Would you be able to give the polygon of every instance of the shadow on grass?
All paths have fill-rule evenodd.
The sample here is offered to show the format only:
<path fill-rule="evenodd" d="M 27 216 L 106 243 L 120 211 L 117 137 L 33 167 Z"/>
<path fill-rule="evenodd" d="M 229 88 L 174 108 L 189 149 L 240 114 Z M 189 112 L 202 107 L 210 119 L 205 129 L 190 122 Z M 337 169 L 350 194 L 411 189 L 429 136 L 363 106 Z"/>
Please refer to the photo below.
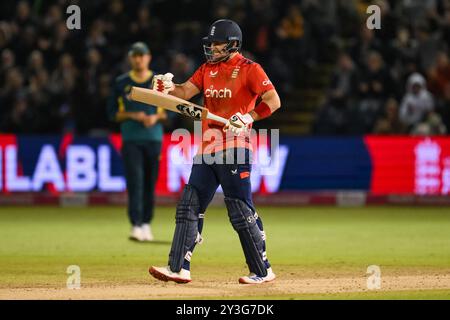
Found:
<path fill-rule="evenodd" d="M 172 242 L 171 241 L 163 240 L 144 241 L 139 241 L 131 238 L 129 238 L 130 241 L 138 244 L 151 245 L 171 245 Z"/>

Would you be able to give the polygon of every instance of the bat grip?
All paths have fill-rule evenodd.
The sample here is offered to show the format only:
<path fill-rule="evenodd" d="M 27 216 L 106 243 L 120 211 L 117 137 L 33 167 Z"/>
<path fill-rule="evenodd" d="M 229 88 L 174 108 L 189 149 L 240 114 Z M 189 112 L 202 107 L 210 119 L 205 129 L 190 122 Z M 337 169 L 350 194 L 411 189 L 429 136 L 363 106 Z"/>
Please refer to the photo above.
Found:
<path fill-rule="evenodd" d="M 213 120 L 219 122 L 223 124 L 227 124 L 228 120 L 222 117 L 216 115 L 209 112 L 208 113 L 206 116 L 207 119 Z M 231 123 L 231 125 L 235 126 L 235 127 L 239 128 L 242 126 Z"/>

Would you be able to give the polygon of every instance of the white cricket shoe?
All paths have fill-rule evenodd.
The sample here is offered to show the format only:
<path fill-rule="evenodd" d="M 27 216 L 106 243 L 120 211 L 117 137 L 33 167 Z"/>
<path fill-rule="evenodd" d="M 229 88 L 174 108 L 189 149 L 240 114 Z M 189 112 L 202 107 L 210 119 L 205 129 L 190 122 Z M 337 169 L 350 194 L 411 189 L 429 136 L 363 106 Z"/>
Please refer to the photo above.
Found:
<path fill-rule="evenodd" d="M 181 269 L 180 272 L 172 272 L 169 266 L 163 267 L 156 267 L 152 266 L 149 270 L 149 273 L 155 278 L 159 280 L 167 282 L 168 281 L 173 281 L 177 283 L 186 283 L 191 282 L 190 271 L 185 269 Z"/>
<path fill-rule="evenodd" d="M 153 241 L 154 239 L 153 232 L 152 234 L 151 226 L 148 224 L 143 224 L 141 228 L 142 230 L 142 241 Z"/>
<path fill-rule="evenodd" d="M 273 273 L 272 268 L 268 268 L 267 270 L 267 274 L 264 278 L 256 275 L 257 274 L 251 273 L 247 276 L 246 276 L 239 278 L 239 283 L 242 284 L 261 284 L 266 282 L 270 282 L 276 279 L 276 275 Z"/>
<path fill-rule="evenodd" d="M 144 241 L 143 239 L 143 235 L 142 228 L 138 226 L 133 226 L 131 232 L 131 233 L 129 237 L 130 240 L 139 241 Z"/>

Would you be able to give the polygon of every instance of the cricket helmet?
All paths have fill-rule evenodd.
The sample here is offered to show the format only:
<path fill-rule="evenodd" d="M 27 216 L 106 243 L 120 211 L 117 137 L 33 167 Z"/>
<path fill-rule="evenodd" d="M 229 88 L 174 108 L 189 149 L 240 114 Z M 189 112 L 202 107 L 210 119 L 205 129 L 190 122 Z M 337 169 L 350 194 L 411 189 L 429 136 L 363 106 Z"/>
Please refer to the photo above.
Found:
<path fill-rule="evenodd" d="M 212 63 L 216 63 L 228 59 L 231 53 L 236 52 L 240 50 L 242 45 L 242 32 L 238 24 L 232 20 L 226 19 L 221 19 L 216 21 L 210 26 L 209 31 L 207 36 L 203 38 L 204 53 L 208 62 Z M 224 49 L 227 55 L 216 60 L 214 59 L 211 44 L 214 42 L 218 42 L 227 43 L 227 45 Z"/>

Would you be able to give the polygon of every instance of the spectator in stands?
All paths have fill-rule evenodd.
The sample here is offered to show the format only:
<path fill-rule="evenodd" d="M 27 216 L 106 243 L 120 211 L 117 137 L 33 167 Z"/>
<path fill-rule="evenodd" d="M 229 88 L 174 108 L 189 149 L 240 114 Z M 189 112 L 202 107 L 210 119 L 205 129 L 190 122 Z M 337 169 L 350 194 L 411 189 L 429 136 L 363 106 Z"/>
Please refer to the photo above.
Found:
<path fill-rule="evenodd" d="M 14 23 L 19 29 L 23 29 L 25 26 L 29 26 L 30 25 L 34 26 L 37 24 L 36 19 L 33 15 L 32 15 L 30 6 L 28 1 L 19 1 L 16 7 L 16 15 L 14 19 Z"/>
<path fill-rule="evenodd" d="M 62 6 L 58 4 L 52 4 L 48 9 L 43 19 L 42 20 L 42 26 L 40 26 L 46 30 L 46 31 L 50 31 L 55 29 L 59 23 L 63 21 L 63 13 L 64 11 Z"/>
<path fill-rule="evenodd" d="M 450 6 L 447 0 L 447 4 L 444 10 L 444 12 L 441 24 L 442 34 L 442 39 L 444 43 L 450 43 Z"/>
<path fill-rule="evenodd" d="M 387 43 L 395 37 L 398 26 L 398 18 L 392 10 L 391 6 L 387 0 L 379 0 L 375 1 L 375 5 L 380 6 L 381 15 L 382 27 L 375 30 L 375 34 L 376 38 L 380 40 L 383 43 Z"/>
<path fill-rule="evenodd" d="M 351 45 L 350 51 L 353 59 L 358 65 L 359 67 L 363 67 L 368 59 L 369 54 L 374 51 L 381 52 L 381 45 L 378 39 L 375 38 L 373 30 L 367 28 L 366 24 L 362 24 L 360 28 L 360 32 L 359 37 L 353 45 Z"/>
<path fill-rule="evenodd" d="M 359 80 L 359 92 L 360 96 L 363 100 L 368 99 L 372 99 L 378 102 L 387 98 L 391 92 L 392 87 L 390 87 L 391 83 L 391 78 L 388 71 L 385 67 L 383 59 L 380 53 L 373 51 L 369 53 L 366 61 L 365 66 L 361 73 Z"/>
<path fill-rule="evenodd" d="M 377 121 L 374 127 L 373 133 L 376 134 L 392 135 L 395 134 L 402 134 L 406 133 L 406 129 L 404 125 L 399 118 L 399 108 L 397 100 L 391 96 L 386 102 L 384 106 L 383 114 Z"/>
<path fill-rule="evenodd" d="M 432 95 L 427 89 L 425 78 L 420 73 L 415 73 L 410 76 L 407 83 L 407 91 L 401 103 L 399 114 L 400 120 L 408 127 L 409 131 L 416 125 L 420 123 L 426 116 L 434 110 L 434 103 Z"/>
<path fill-rule="evenodd" d="M 332 75 L 330 87 L 328 91 L 326 103 L 319 112 L 318 116 L 321 123 L 321 125 L 316 127 L 316 132 L 322 134 L 343 133 L 347 133 L 348 113 L 351 103 L 357 89 L 357 82 L 358 78 L 355 66 L 349 54 L 345 53 L 341 53 L 338 59 L 337 65 Z"/>
<path fill-rule="evenodd" d="M 422 70 L 428 70 L 432 65 L 436 59 L 438 53 L 441 48 L 441 42 L 438 34 L 432 33 L 428 24 L 424 23 L 419 26 L 417 31 L 418 49 L 418 53 L 419 65 Z"/>
<path fill-rule="evenodd" d="M 136 42 L 142 39 L 146 39 L 151 45 L 152 51 L 157 57 L 164 47 L 165 36 L 167 36 L 164 31 L 166 31 L 161 22 L 156 16 L 152 15 L 150 9 L 146 6 L 141 6 L 136 13 L 137 17 L 136 21 L 131 22 L 130 27 L 130 33 L 132 37 L 132 41 Z"/>
<path fill-rule="evenodd" d="M 133 37 L 128 30 L 130 30 L 130 18 L 128 14 L 126 14 L 128 7 L 133 8 L 129 1 L 125 4 L 123 0 L 114 0 L 112 1 L 108 1 L 104 11 L 105 13 L 94 23 L 96 26 L 98 34 L 91 37 L 97 37 L 98 41 L 95 47 L 100 50 L 103 55 L 103 58 L 108 60 L 114 63 L 120 60 L 123 56 L 123 48 L 128 46 L 129 43 L 133 41 Z M 154 30 L 154 32 L 158 32 L 161 30 Z M 101 43 L 104 41 L 105 45 Z"/>
<path fill-rule="evenodd" d="M 429 14 L 436 10 L 436 2 L 438 1 L 432 0 L 400 0 L 399 3 L 399 7 L 401 15 L 407 19 L 409 23 L 413 25 L 421 22 L 425 20 Z"/>
<path fill-rule="evenodd" d="M 5 75 L 5 82 L 3 86 L 0 91 L 0 119 L 5 119 L 11 111 L 13 105 L 17 100 L 19 96 L 24 98 L 25 94 L 24 79 L 22 72 L 17 67 L 13 67 L 8 69 Z M 2 129 L 3 131 L 5 127 L 4 126 L 5 124 L 3 120 Z"/>
<path fill-rule="evenodd" d="M 104 33 L 104 22 L 100 19 L 98 19 L 93 22 L 88 35 L 85 42 L 86 48 L 86 49 L 95 48 L 99 49 L 100 50 L 105 49 L 106 52 L 107 42 L 108 42 L 106 37 Z"/>
<path fill-rule="evenodd" d="M 436 62 L 429 70 L 428 74 L 429 82 L 429 88 L 431 93 L 438 99 L 443 98 L 445 89 L 450 83 L 450 64 L 448 56 L 445 51 L 440 51 L 437 55 Z"/>
<path fill-rule="evenodd" d="M 438 104 L 437 108 L 442 116 L 444 124 L 449 131 L 450 129 L 450 83 L 448 83 L 444 89 L 443 97 L 439 100 L 438 99 Z"/>
<path fill-rule="evenodd" d="M 4 117 L 0 118 L 1 123 L 1 127 L 0 131 L 12 132 L 31 133 L 36 133 L 35 127 L 36 121 L 36 116 L 32 113 L 32 109 L 29 107 L 28 102 L 25 95 L 21 94 L 16 97 L 12 102 L 11 107 L 11 112 Z"/>
<path fill-rule="evenodd" d="M 310 63 L 316 63 L 316 61 L 333 61 L 335 57 L 334 53 L 327 49 L 332 42 L 335 41 L 336 26 L 337 22 L 337 2 L 334 0 L 303 0 L 301 3 L 301 11 L 305 19 L 304 28 L 307 35 L 305 41 L 308 46 L 307 58 L 311 59 Z"/>
<path fill-rule="evenodd" d="M 393 101 L 385 102 L 389 96 L 402 100 L 409 75 L 419 72 L 427 75 L 430 91 L 436 98 L 434 110 L 441 115 L 448 128 L 450 120 L 449 87 L 450 0 L 444 0 L 317 0 L 287 1 L 259 0 L 221 1 L 185 1 L 179 2 L 137 0 L 87 1 L 82 8 L 82 30 L 68 30 L 65 23 L 65 1 L 41 1 L 19 0 L 12 6 L 5 3 L 0 11 L 0 128 L 4 129 L 5 119 L 14 119 L 15 125 L 7 128 L 29 132 L 32 128 L 19 125 L 19 120 L 31 116 L 41 118 L 43 97 L 50 98 L 47 113 L 67 124 L 74 120 L 73 126 L 79 134 L 89 133 L 95 127 L 108 127 L 107 119 L 87 122 L 83 116 L 88 110 L 96 113 L 90 120 L 104 116 L 101 97 L 108 89 L 104 82 L 125 71 L 126 64 L 122 63 L 125 48 L 133 41 L 146 39 L 158 58 L 151 63 L 154 70 L 170 70 L 182 79 L 188 70 L 203 62 L 198 50 L 205 25 L 210 23 L 209 18 L 230 18 L 240 21 L 248 36 L 243 49 L 254 55 L 256 61 L 267 63 L 269 76 L 278 87 L 288 110 L 299 109 L 302 105 L 304 95 L 313 92 L 326 92 L 324 107 L 317 115 L 316 128 L 325 128 L 328 134 L 343 133 L 402 132 L 383 125 L 383 119 L 395 124 Z M 369 4 L 380 5 L 383 29 L 371 31 L 362 23 L 367 17 L 366 9 Z M 330 78 L 331 66 L 327 65 L 336 58 L 335 45 L 350 54 L 354 63 L 352 68 L 343 67 L 351 64 L 349 57 L 340 57 L 337 68 Z M 62 129 L 57 126 L 45 129 L 40 119 L 33 130 L 58 134 Z M 43 95 L 36 94 L 36 90 L 47 77 L 49 81 L 43 87 Z M 212 4 L 203 11 L 197 9 L 206 3 Z M 349 90 L 349 78 L 355 84 L 356 88 Z M 327 78 L 332 80 L 327 92 Z M 407 128 L 412 131 L 416 123 Z M 361 103 L 350 103 L 359 99 Z M 361 80 L 354 81 L 355 75 Z M 379 118 L 374 128 L 374 121 Z"/>
<path fill-rule="evenodd" d="M 280 23 L 276 30 L 276 34 L 278 39 L 279 45 L 284 58 L 290 61 L 295 61 L 299 59 L 304 59 L 304 41 L 305 31 L 304 18 L 300 8 L 298 5 L 291 5 L 288 9 L 286 15 L 282 18 Z"/>
<path fill-rule="evenodd" d="M 98 89 L 97 84 L 98 86 L 98 82 L 99 77 L 103 70 L 102 61 L 102 56 L 98 49 L 92 48 L 87 52 L 86 59 L 86 65 L 83 76 L 87 91 L 88 95 L 95 95 Z"/>
<path fill-rule="evenodd" d="M 51 89 L 54 94 L 70 94 L 75 86 L 78 74 L 78 71 L 74 63 L 73 58 L 70 54 L 66 53 L 61 56 L 57 69 L 52 73 L 50 81 Z"/>
<path fill-rule="evenodd" d="M 413 127 L 411 131 L 411 135 L 420 135 L 424 136 L 437 135 L 442 135 L 447 133 L 446 128 L 444 124 L 440 115 L 436 113 L 432 112 L 427 114 L 425 119 L 421 122 Z"/>
<path fill-rule="evenodd" d="M 336 69 L 333 73 L 331 80 L 331 85 L 329 93 L 329 100 L 331 104 L 341 107 L 346 108 L 348 105 L 349 101 L 354 95 L 356 91 L 357 85 L 357 71 L 355 67 L 354 63 L 350 55 L 346 53 L 341 53 L 338 59 L 338 63 Z"/>
<path fill-rule="evenodd" d="M 287 12 L 286 16 L 282 18 L 277 33 L 280 39 L 288 39 L 297 40 L 303 38 L 305 33 L 304 26 L 304 19 L 300 7 L 296 5 L 292 5 Z"/>
<path fill-rule="evenodd" d="M 30 53 L 26 72 L 29 75 L 34 75 L 44 70 L 46 71 L 46 69 L 44 63 L 44 59 L 42 53 L 38 50 L 34 50 L 34 51 Z"/>
<path fill-rule="evenodd" d="M 5 80 L 6 74 L 10 68 L 11 69 L 15 64 L 15 56 L 12 50 L 8 49 L 4 49 L 1 53 L 0 75 L 0 85 L 2 89 L 5 84 Z"/>
<path fill-rule="evenodd" d="M 396 33 L 396 37 L 391 41 L 390 48 L 389 52 L 390 52 L 388 61 L 391 63 L 393 75 L 396 79 L 401 81 L 403 86 L 403 79 L 408 79 L 405 75 L 406 72 L 408 77 L 412 73 L 417 71 L 416 63 L 417 49 L 417 42 L 411 36 L 409 29 L 405 26 L 400 26 Z"/>
<path fill-rule="evenodd" d="M 34 119 L 32 124 L 30 125 L 35 133 L 46 134 L 50 134 L 54 132 L 59 132 L 61 121 L 57 107 L 55 104 L 54 97 L 49 88 L 49 76 L 47 70 L 42 68 L 37 71 L 36 73 L 32 74 L 29 80 L 29 84 L 26 91 L 27 97 L 27 102 L 28 110 L 24 114 L 24 119 L 32 115 Z"/>
<path fill-rule="evenodd" d="M 50 98 L 51 92 L 49 91 L 48 84 L 49 75 L 45 69 L 39 69 L 36 73 L 31 76 L 27 90 L 28 99 L 32 105 L 36 108 L 41 108 L 45 115 L 45 109 L 49 106 L 50 102 Z"/>
<path fill-rule="evenodd" d="M 360 74 L 358 82 L 358 89 L 359 101 L 356 112 L 356 121 L 353 125 L 355 130 L 354 133 L 360 133 L 371 132 L 375 121 L 381 111 L 381 107 L 385 101 L 392 93 L 392 80 L 388 71 L 385 67 L 383 59 L 378 52 L 373 51 L 368 54 L 365 67 Z"/>

